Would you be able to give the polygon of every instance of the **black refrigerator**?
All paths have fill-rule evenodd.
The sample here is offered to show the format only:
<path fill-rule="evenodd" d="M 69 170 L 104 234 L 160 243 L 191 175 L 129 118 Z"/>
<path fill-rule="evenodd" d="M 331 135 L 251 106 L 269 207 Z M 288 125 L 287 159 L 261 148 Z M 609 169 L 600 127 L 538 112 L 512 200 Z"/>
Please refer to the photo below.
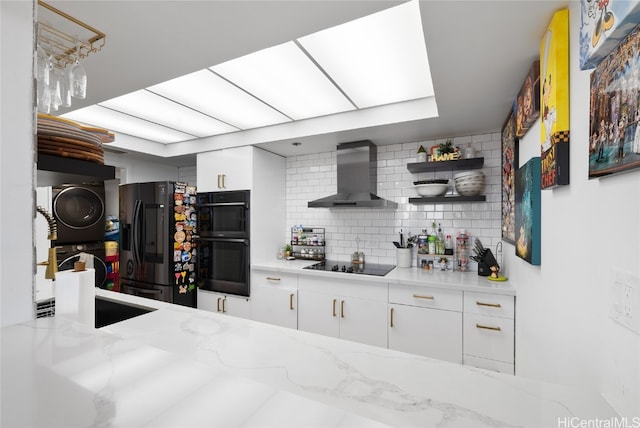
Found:
<path fill-rule="evenodd" d="M 120 276 L 121 292 L 196 308 L 196 245 L 193 239 L 197 231 L 197 215 L 195 210 L 196 188 L 185 183 L 168 181 L 126 184 L 119 187 L 119 218 L 121 230 L 120 261 Z"/>

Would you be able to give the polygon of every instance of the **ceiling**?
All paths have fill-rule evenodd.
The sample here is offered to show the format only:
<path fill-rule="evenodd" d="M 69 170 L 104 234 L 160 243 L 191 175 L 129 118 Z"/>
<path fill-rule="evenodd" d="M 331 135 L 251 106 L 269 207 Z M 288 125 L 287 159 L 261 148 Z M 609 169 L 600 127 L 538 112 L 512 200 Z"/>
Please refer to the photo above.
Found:
<path fill-rule="evenodd" d="M 403 103 L 380 109 L 368 109 L 338 117 L 325 117 L 208 138 L 159 153 L 154 144 L 119 136 L 110 148 L 121 151 L 147 152 L 189 163 L 195 151 L 248 144 L 254 144 L 285 156 L 334 150 L 336 143 L 368 139 L 379 145 L 472 135 L 499 130 L 532 62 L 538 57 L 539 43 L 554 11 L 568 5 L 570 1 L 532 0 L 492 1 L 420 0 L 420 10 L 439 116 L 428 119 L 417 119 L 409 111 L 421 105 Z M 399 1 L 369 0 L 316 1 L 312 0 L 178 1 L 53 1 L 49 3 L 107 34 L 107 43 L 101 51 L 86 58 L 83 63 L 89 78 L 87 99 L 74 101 L 73 107 L 60 113 L 91 105 L 266 48 L 280 44 L 403 3 Z M 303 143 L 297 146 L 291 145 L 294 141 Z"/>

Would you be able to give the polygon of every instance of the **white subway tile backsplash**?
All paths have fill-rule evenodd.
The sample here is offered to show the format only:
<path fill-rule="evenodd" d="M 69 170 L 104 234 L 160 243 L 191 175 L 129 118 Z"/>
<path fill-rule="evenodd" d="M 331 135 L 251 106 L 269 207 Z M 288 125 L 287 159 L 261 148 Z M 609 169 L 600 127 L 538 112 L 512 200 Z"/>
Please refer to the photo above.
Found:
<path fill-rule="evenodd" d="M 336 155 L 335 151 L 306 155 L 287 157 L 286 186 L 287 230 L 283 231 L 286 242 L 289 238 L 291 226 L 301 224 L 305 226 L 326 228 L 326 253 L 328 258 L 347 261 L 357 246 L 356 238 L 360 239 L 359 249 L 364 251 L 369 262 L 395 264 L 396 254 L 392 241 L 398 241 L 400 229 L 405 233 L 419 234 L 422 229 L 431 230 L 431 222 L 440 223 L 444 233 L 454 236 L 463 228 L 473 237 L 479 237 L 485 245 L 493 249 L 500 240 L 501 208 L 501 136 L 499 132 L 485 134 L 452 138 L 453 145 L 464 149 L 468 143 L 475 148 L 479 157 L 484 157 L 484 166 L 482 170 L 486 178 L 485 194 L 487 202 L 439 204 L 409 204 L 408 199 L 417 196 L 413 187 L 413 181 L 436 178 L 452 178 L 456 172 L 444 172 L 411 174 L 405 164 L 415 162 L 417 149 L 421 144 L 428 150 L 431 146 L 445 142 L 447 138 L 427 141 L 407 142 L 377 147 L 377 175 L 378 179 L 377 192 L 378 196 L 398 202 L 398 209 L 337 209 L 307 208 L 308 201 L 335 194 L 337 189 Z"/>

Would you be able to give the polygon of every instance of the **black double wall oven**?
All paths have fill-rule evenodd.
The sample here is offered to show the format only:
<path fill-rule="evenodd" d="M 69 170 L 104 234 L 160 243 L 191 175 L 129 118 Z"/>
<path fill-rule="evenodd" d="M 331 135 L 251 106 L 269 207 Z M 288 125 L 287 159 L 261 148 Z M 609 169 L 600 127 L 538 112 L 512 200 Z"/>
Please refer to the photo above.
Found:
<path fill-rule="evenodd" d="M 197 193 L 197 209 L 199 225 L 198 248 L 198 289 L 249 297 L 250 293 L 250 190 L 232 191 Z"/>

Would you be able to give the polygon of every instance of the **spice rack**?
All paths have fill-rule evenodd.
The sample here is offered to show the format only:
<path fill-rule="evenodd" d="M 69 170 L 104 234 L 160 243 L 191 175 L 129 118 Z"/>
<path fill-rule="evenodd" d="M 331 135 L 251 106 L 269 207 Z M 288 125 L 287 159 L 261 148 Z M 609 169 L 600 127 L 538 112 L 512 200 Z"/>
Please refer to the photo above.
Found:
<path fill-rule="evenodd" d="M 291 230 L 291 238 L 290 243 L 292 250 L 292 254 L 291 255 L 297 259 L 304 259 L 321 261 L 325 259 L 325 228 L 303 227 L 302 229 L 294 227 Z"/>

